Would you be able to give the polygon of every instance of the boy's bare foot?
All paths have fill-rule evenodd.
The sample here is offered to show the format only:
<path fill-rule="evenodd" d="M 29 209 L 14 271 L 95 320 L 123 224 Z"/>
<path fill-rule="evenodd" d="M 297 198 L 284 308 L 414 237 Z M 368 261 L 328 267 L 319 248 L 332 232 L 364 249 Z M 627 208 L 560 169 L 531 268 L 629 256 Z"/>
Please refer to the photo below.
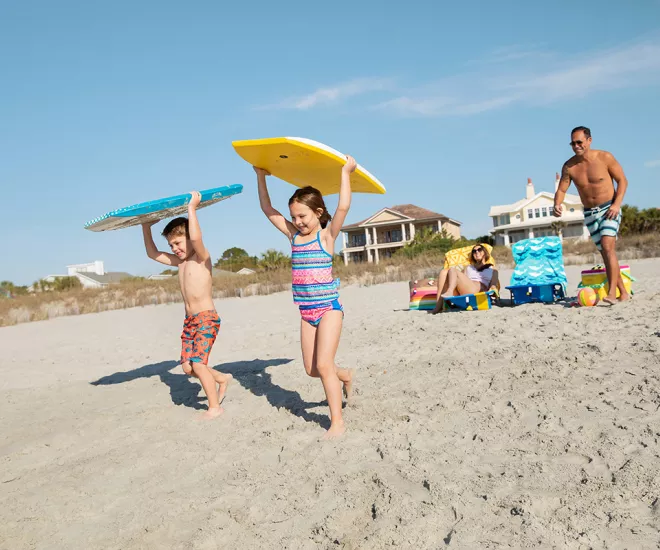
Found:
<path fill-rule="evenodd" d="M 347 369 L 349 376 L 349 380 L 343 383 L 343 393 L 347 401 L 350 402 L 352 396 L 354 377 L 354 369 Z"/>
<path fill-rule="evenodd" d="M 206 412 L 201 415 L 202 420 L 211 420 L 216 418 L 220 416 L 224 413 L 224 409 L 221 407 L 210 407 Z"/>
<path fill-rule="evenodd" d="M 322 439 L 327 440 L 336 439 L 340 437 L 344 434 L 346 430 L 345 425 L 343 421 L 332 424 L 331 426 L 324 435 Z"/>
<path fill-rule="evenodd" d="M 224 374 L 225 379 L 221 382 L 218 382 L 218 403 L 222 405 L 223 399 L 224 401 L 226 391 L 229 383 L 234 377 L 230 374 Z"/>

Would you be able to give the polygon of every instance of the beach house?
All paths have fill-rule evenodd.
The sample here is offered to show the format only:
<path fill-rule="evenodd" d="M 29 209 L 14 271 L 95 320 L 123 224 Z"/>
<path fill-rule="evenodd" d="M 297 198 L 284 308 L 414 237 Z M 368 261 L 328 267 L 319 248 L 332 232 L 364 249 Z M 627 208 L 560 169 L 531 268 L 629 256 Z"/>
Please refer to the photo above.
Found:
<path fill-rule="evenodd" d="M 579 196 L 566 193 L 564 204 L 563 215 L 559 218 L 553 217 L 554 194 L 546 191 L 536 192 L 531 177 L 527 183 L 525 197 L 512 204 L 494 206 L 490 208 L 489 215 L 492 219 L 493 227 L 490 231 L 496 245 L 509 246 L 518 241 L 525 239 L 544 236 L 558 235 L 565 239 L 589 239 L 589 233 L 583 222 L 584 217 L 583 208 Z M 559 183 L 559 174 L 555 175 L 555 192 Z"/>
<path fill-rule="evenodd" d="M 429 230 L 435 233 L 445 231 L 450 236 L 460 239 L 460 229 L 461 223 L 444 215 L 410 204 L 405 204 L 382 209 L 365 220 L 342 227 L 343 245 L 342 253 L 345 264 L 357 262 L 371 262 L 378 263 L 380 259 L 391 257 L 394 252 L 413 240 L 416 232 Z"/>
<path fill-rule="evenodd" d="M 66 277 L 76 277 L 80 282 L 83 288 L 102 288 L 106 287 L 110 284 L 117 283 L 124 279 L 130 278 L 133 276 L 124 272 L 106 272 L 104 268 L 104 261 L 98 260 L 93 262 L 82 264 L 75 264 L 67 266 L 67 274 L 52 274 L 40 279 L 45 283 L 53 283 L 58 279 Z M 32 291 L 38 291 L 38 288 L 33 285 L 27 290 Z"/>

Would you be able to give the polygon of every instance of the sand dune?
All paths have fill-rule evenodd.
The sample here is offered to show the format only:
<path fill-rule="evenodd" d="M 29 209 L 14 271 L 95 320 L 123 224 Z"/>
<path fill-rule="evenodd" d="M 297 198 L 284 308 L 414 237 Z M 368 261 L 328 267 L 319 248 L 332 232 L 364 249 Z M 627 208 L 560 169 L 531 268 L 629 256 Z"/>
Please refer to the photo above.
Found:
<path fill-rule="evenodd" d="M 407 283 L 341 289 L 347 315 L 337 362 L 357 370 L 357 396 L 345 412 L 349 431 L 341 442 L 319 441 L 329 422 L 321 383 L 305 376 L 299 350 L 299 317 L 288 293 L 216 302 L 224 325 L 211 358 L 217 369 L 234 374 L 222 419 L 209 423 L 195 421 L 206 402 L 199 384 L 185 377 L 176 363 L 183 312 L 181 303 L 63 318 L 0 329 L 0 549 L 72 549 L 361 548 L 658 548 L 660 527 L 660 259 L 632 262 L 636 294 L 634 301 L 614 307 L 568 308 L 561 305 L 533 305 L 436 316 L 407 311 Z M 581 267 L 569 267 L 570 289 L 575 290 Z"/>

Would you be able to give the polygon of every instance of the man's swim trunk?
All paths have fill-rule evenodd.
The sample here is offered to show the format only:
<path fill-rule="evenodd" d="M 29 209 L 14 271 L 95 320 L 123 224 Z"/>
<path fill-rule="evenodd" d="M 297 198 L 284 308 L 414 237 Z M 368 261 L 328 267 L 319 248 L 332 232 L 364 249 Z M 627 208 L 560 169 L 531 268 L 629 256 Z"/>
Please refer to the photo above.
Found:
<path fill-rule="evenodd" d="M 221 322 L 220 318 L 215 310 L 207 310 L 196 314 L 186 317 L 184 321 L 183 331 L 181 335 L 182 342 L 181 359 L 181 363 L 185 363 L 189 362 L 194 363 L 208 364 L 208 358 L 219 331 Z"/>
<path fill-rule="evenodd" d="M 598 250 L 602 250 L 601 239 L 604 236 L 617 237 L 622 217 L 621 211 L 614 220 L 605 217 L 613 201 L 609 201 L 596 207 L 584 209 L 584 222 L 590 233 L 592 239 Z"/>

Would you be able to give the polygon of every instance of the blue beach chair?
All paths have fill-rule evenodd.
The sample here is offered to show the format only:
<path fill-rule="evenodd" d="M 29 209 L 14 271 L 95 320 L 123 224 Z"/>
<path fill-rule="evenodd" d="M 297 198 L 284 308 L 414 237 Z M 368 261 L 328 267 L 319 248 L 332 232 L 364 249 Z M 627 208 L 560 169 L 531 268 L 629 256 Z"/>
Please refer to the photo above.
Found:
<path fill-rule="evenodd" d="M 511 292 L 512 305 L 536 302 L 549 303 L 566 298 L 567 281 L 563 261 L 562 240 L 558 237 L 542 237 L 523 240 L 512 245 L 512 254 L 516 265 L 509 286 L 504 287 Z"/>

